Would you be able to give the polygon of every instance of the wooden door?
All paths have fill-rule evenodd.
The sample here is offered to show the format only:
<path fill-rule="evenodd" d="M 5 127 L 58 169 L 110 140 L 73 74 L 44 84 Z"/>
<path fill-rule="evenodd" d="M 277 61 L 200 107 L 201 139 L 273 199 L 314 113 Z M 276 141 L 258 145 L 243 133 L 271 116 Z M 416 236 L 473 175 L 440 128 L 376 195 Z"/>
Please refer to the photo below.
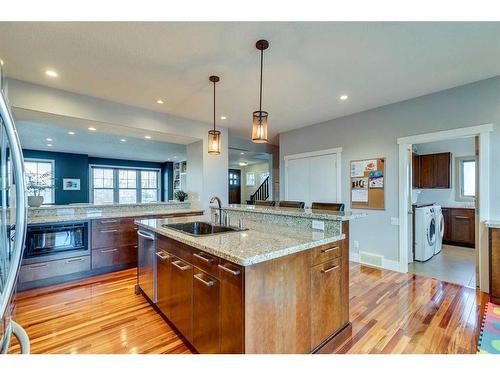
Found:
<path fill-rule="evenodd" d="M 428 155 L 420 155 L 420 184 L 419 188 L 433 188 L 434 182 L 434 159 L 432 154 Z"/>
<path fill-rule="evenodd" d="M 193 275 L 193 344 L 200 354 L 215 354 L 220 352 L 220 314 L 219 310 L 220 302 L 220 281 L 197 268 L 195 268 Z"/>
<path fill-rule="evenodd" d="M 311 269 L 311 316 L 315 318 L 311 320 L 311 349 L 313 349 L 321 343 L 336 331 L 342 327 L 343 323 L 342 288 L 341 289 L 342 279 L 342 268 L 341 259 L 338 258 L 331 261 L 323 263 Z"/>
<path fill-rule="evenodd" d="M 176 327 L 188 340 L 192 342 L 192 307 L 193 267 L 187 263 L 175 257 L 172 257 L 171 288 L 171 306 L 169 319 Z"/>
<path fill-rule="evenodd" d="M 443 188 L 447 189 L 451 187 L 451 153 L 447 152 L 448 153 L 440 153 L 434 154 L 434 184 L 433 188 Z"/>
<path fill-rule="evenodd" d="M 156 253 L 157 259 L 157 305 L 161 312 L 169 319 L 171 315 L 171 307 L 172 305 L 171 300 L 172 290 L 171 285 L 172 277 L 172 273 L 171 256 L 166 252 L 161 250 Z"/>
<path fill-rule="evenodd" d="M 229 188 L 229 204 L 241 204 L 241 171 L 236 169 L 229 169 L 228 177 L 229 181 L 228 180 Z"/>
<path fill-rule="evenodd" d="M 244 299 L 243 292 L 244 268 L 233 263 L 221 261 L 220 267 L 220 275 L 221 289 L 220 293 L 221 309 L 221 353 L 228 354 L 233 354 L 244 353 Z"/>

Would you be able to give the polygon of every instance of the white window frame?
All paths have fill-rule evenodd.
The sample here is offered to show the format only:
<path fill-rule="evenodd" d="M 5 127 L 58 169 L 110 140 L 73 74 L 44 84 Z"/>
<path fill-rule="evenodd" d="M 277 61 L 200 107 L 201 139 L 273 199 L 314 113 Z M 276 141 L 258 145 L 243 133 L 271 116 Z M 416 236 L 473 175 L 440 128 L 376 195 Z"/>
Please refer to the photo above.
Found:
<path fill-rule="evenodd" d="M 476 197 L 464 196 L 463 191 L 463 162 L 475 161 L 475 168 L 477 168 L 477 158 L 473 155 L 470 156 L 455 157 L 456 185 L 455 194 L 456 192 L 456 200 L 463 202 L 473 202 Z M 475 193 L 477 196 L 477 185 Z"/>
<path fill-rule="evenodd" d="M 245 186 L 254 186 L 256 185 L 255 172 L 249 172 L 245 173 Z M 252 176 L 253 182 L 254 183 L 249 183 L 249 177 Z"/>
<path fill-rule="evenodd" d="M 118 170 L 133 170 L 138 171 L 136 181 L 136 185 L 137 199 L 136 204 L 142 204 L 142 196 L 141 175 L 140 171 L 152 171 L 157 172 L 157 187 L 156 189 L 158 193 L 158 198 L 157 202 L 161 202 L 162 185 L 161 182 L 161 168 L 127 167 L 129 166 L 93 164 L 89 164 L 89 192 L 90 202 L 94 204 L 94 189 L 93 172 L 93 168 L 112 169 L 113 171 L 113 204 L 119 204 L 119 175 Z M 154 202 L 146 202 L 149 203 L 156 203 Z"/>
<path fill-rule="evenodd" d="M 55 205 L 55 160 L 53 159 L 33 158 L 24 158 L 24 162 L 32 162 L 45 163 L 49 163 L 51 164 L 52 172 L 52 178 L 54 182 L 54 186 L 51 190 L 51 202 L 43 202 L 43 205 Z"/>

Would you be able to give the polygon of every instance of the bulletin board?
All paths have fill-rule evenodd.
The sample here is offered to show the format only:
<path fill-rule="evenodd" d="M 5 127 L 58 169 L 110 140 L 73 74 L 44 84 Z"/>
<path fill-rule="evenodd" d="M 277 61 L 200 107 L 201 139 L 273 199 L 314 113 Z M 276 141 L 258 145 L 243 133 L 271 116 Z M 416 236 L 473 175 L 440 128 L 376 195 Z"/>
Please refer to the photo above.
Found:
<path fill-rule="evenodd" d="M 372 158 L 374 159 L 352 160 L 350 163 L 350 194 L 351 208 L 356 209 L 362 209 L 385 210 L 385 158 Z"/>

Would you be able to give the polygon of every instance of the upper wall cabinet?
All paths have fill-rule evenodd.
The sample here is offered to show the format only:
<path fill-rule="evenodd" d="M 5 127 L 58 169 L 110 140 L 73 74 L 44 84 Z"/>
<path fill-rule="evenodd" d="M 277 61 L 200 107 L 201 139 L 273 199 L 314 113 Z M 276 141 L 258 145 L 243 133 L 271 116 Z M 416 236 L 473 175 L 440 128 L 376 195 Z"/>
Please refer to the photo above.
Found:
<path fill-rule="evenodd" d="M 446 189 L 451 188 L 451 153 L 447 152 L 448 153 L 441 153 L 422 155 L 413 154 L 412 168 L 413 168 L 413 188 L 432 189 Z"/>

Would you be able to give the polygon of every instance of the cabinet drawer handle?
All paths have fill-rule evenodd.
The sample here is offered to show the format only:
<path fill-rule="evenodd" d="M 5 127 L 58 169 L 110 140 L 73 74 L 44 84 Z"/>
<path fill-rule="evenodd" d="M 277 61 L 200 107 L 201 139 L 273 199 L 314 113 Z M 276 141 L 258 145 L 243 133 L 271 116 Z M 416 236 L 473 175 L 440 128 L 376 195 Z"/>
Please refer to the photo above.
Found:
<path fill-rule="evenodd" d="M 118 249 L 116 248 L 112 248 L 114 249 L 101 250 L 101 253 L 105 253 L 118 251 Z"/>
<path fill-rule="evenodd" d="M 242 272 L 239 269 L 233 270 L 224 266 L 224 265 L 219 264 L 218 267 L 227 272 L 232 274 L 236 276 L 240 274 Z"/>
<path fill-rule="evenodd" d="M 455 216 L 456 219 L 473 219 L 471 217 L 463 216 Z"/>
<path fill-rule="evenodd" d="M 48 265 L 47 263 L 43 263 L 45 264 L 31 265 L 28 267 L 31 269 L 37 269 L 47 267 Z"/>
<path fill-rule="evenodd" d="M 333 266 L 327 269 L 322 269 L 321 272 L 324 273 L 328 273 L 340 267 L 337 265 L 335 266 Z"/>
<path fill-rule="evenodd" d="M 328 253 L 332 251 L 338 250 L 339 248 L 339 246 L 337 246 L 327 249 L 325 249 L 321 250 L 321 253 Z"/>
<path fill-rule="evenodd" d="M 209 257 L 206 257 L 202 255 L 204 253 L 194 253 L 193 255 L 197 258 L 202 260 L 207 263 L 213 263 L 214 261 L 214 259 Z"/>
<path fill-rule="evenodd" d="M 81 262 L 85 259 L 81 258 L 77 258 L 79 259 L 70 259 L 66 261 L 66 264 L 74 263 L 79 262 Z"/>
<path fill-rule="evenodd" d="M 109 233 L 118 232 L 118 229 L 114 229 L 112 230 L 102 230 L 99 232 L 104 233 Z"/>
<path fill-rule="evenodd" d="M 206 285 L 206 286 L 211 287 L 216 283 L 212 280 L 206 281 L 202 279 L 199 275 L 199 274 L 195 275 L 194 274 L 194 278 Z"/>
<path fill-rule="evenodd" d="M 166 260 L 170 258 L 170 255 L 166 254 L 168 253 L 160 252 L 156 252 L 156 256 L 160 258 L 162 260 Z"/>
<path fill-rule="evenodd" d="M 102 220 L 101 223 L 102 224 L 116 223 L 119 221 L 116 219 L 112 219 L 110 220 Z"/>
<path fill-rule="evenodd" d="M 176 261 L 171 263 L 173 264 L 173 265 L 182 271 L 183 271 L 187 270 L 191 268 L 189 265 L 183 265 L 185 266 L 179 265 L 183 263 L 180 261 Z"/>

